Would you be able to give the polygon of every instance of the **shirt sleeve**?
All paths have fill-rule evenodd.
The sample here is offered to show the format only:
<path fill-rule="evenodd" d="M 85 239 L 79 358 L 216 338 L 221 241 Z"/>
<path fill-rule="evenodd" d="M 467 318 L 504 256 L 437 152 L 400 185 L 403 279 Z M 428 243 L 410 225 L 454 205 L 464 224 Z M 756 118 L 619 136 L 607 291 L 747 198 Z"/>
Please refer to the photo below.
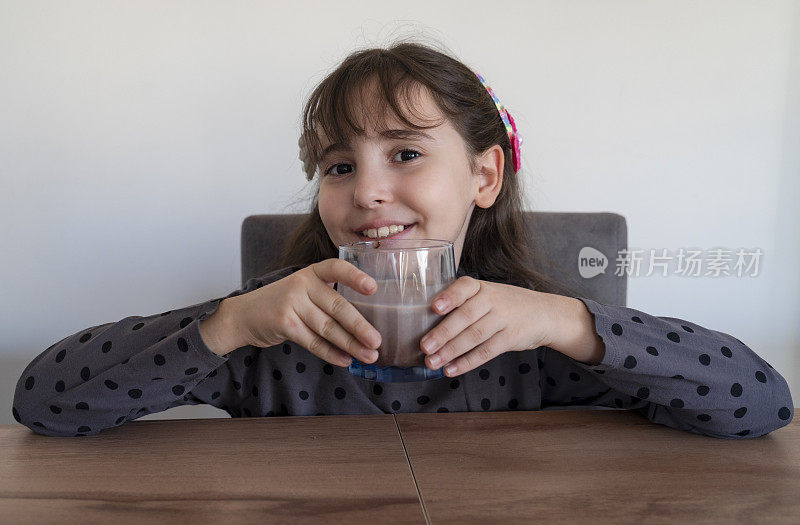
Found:
<path fill-rule="evenodd" d="M 604 342 L 605 354 L 601 362 L 595 365 L 585 364 L 546 346 L 542 368 L 542 406 L 592 405 L 634 410 L 652 422 L 692 433 L 727 439 L 739 439 L 759 437 L 789 424 L 793 417 L 793 402 L 787 382 L 775 369 L 737 338 L 678 318 L 653 316 L 631 308 L 601 304 L 590 299 L 579 297 L 593 316 L 595 330 Z"/>
<path fill-rule="evenodd" d="M 183 404 L 210 404 L 221 408 L 233 402 L 234 389 L 222 389 L 204 400 L 193 395 L 193 389 L 208 379 L 218 376 L 214 381 L 225 381 L 230 372 L 226 366 L 230 354 L 220 356 L 212 352 L 200 337 L 199 323 L 215 312 L 222 300 L 247 293 L 289 275 L 303 265 L 283 268 L 248 280 L 244 287 L 222 297 L 186 307 L 146 316 L 133 316 L 81 330 L 57 342 L 33 359 L 24 370 L 16 386 L 12 410 L 14 419 L 39 434 L 51 436 L 71 436 L 94 435 L 107 428 L 114 427 L 147 414 L 159 412 Z"/>

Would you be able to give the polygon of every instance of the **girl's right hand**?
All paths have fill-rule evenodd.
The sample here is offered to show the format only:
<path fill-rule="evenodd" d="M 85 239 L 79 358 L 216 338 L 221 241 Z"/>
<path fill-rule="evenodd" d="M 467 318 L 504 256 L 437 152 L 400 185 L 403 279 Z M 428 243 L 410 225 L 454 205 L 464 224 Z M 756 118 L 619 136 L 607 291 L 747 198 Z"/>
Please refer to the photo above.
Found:
<path fill-rule="evenodd" d="M 374 362 L 378 356 L 377 349 L 381 342 L 381 335 L 358 311 L 355 307 L 333 288 L 335 282 L 339 282 L 365 295 L 373 294 L 377 286 L 373 278 L 347 261 L 336 258 L 330 258 L 310 265 L 287 276 L 251 292 L 236 297 L 237 301 L 235 320 L 240 334 L 245 340 L 244 345 L 266 348 L 291 339 L 322 359 L 332 364 L 345 367 L 350 365 L 352 356 L 365 363 Z"/>

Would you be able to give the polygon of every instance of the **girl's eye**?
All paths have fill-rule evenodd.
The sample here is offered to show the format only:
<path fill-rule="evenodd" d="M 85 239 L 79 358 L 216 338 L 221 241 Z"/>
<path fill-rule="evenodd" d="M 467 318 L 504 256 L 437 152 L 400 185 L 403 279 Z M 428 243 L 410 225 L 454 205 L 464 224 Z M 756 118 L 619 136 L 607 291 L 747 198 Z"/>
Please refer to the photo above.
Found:
<path fill-rule="evenodd" d="M 325 175 L 344 175 L 352 172 L 353 168 L 351 164 L 343 163 L 339 163 L 331 166 L 325 171 Z M 412 160 L 421 154 L 415 150 L 408 149 L 404 149 L 397 152 L 394 156 L 396 158 L 399 154 L 402 160 L 399 162 L 403 163 Z M 408 156 L 402 157 L 406 153 L 416 155 L 410 157 Z M 345 167 L 345 172 L 341 172 L 338 168 L 341 167 Z"/>

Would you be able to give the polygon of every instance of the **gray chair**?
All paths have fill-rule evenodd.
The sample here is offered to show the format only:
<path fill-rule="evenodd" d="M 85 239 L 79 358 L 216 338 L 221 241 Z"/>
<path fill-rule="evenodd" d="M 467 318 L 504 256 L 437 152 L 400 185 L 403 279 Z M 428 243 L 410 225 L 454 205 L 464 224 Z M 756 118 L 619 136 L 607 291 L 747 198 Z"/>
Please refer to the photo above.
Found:
<path fill-rule="evenodd" d="M 525 211 L 525 218 L 528 240 L 533 249 L 533 256 L 527 263 L 529 267 L 570 288 L 579 296 L 595 300 L 604 304 L 626 306 L 627 284 L 627 274 L 615 275 L 618 250 L 627 249 L 627 226 L 625 217 L 612 212 L 549 212 Z M 300 214 L 262 214 L 248 216 L 242 223 L 241 241 L 242 284 L 252 277 L 258 277 L 277 263 L 285 235 L 295 227 L 304 215 Z M 592 247 L 604 254 L 609 262 L 605 272 L 589 278 L 580 277 L 578 256 L 581 249 L 587 246 Z"/>

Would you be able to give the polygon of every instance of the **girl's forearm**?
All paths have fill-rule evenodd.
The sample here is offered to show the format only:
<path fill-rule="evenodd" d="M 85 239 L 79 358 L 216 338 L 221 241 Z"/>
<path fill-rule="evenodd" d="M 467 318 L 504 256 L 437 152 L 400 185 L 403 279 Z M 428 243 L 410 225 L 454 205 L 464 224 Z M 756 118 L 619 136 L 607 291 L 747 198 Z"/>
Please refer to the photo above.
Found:
<path fill-rule="evenodd" d="M 562 296 L 555 296 L 558 313 L 548 346 L 578 361 L 591 365 L 600 364 L 605 354 L 605 344 L 595 330 L 594 318 L 583 302 L 578 299 Z"/>

